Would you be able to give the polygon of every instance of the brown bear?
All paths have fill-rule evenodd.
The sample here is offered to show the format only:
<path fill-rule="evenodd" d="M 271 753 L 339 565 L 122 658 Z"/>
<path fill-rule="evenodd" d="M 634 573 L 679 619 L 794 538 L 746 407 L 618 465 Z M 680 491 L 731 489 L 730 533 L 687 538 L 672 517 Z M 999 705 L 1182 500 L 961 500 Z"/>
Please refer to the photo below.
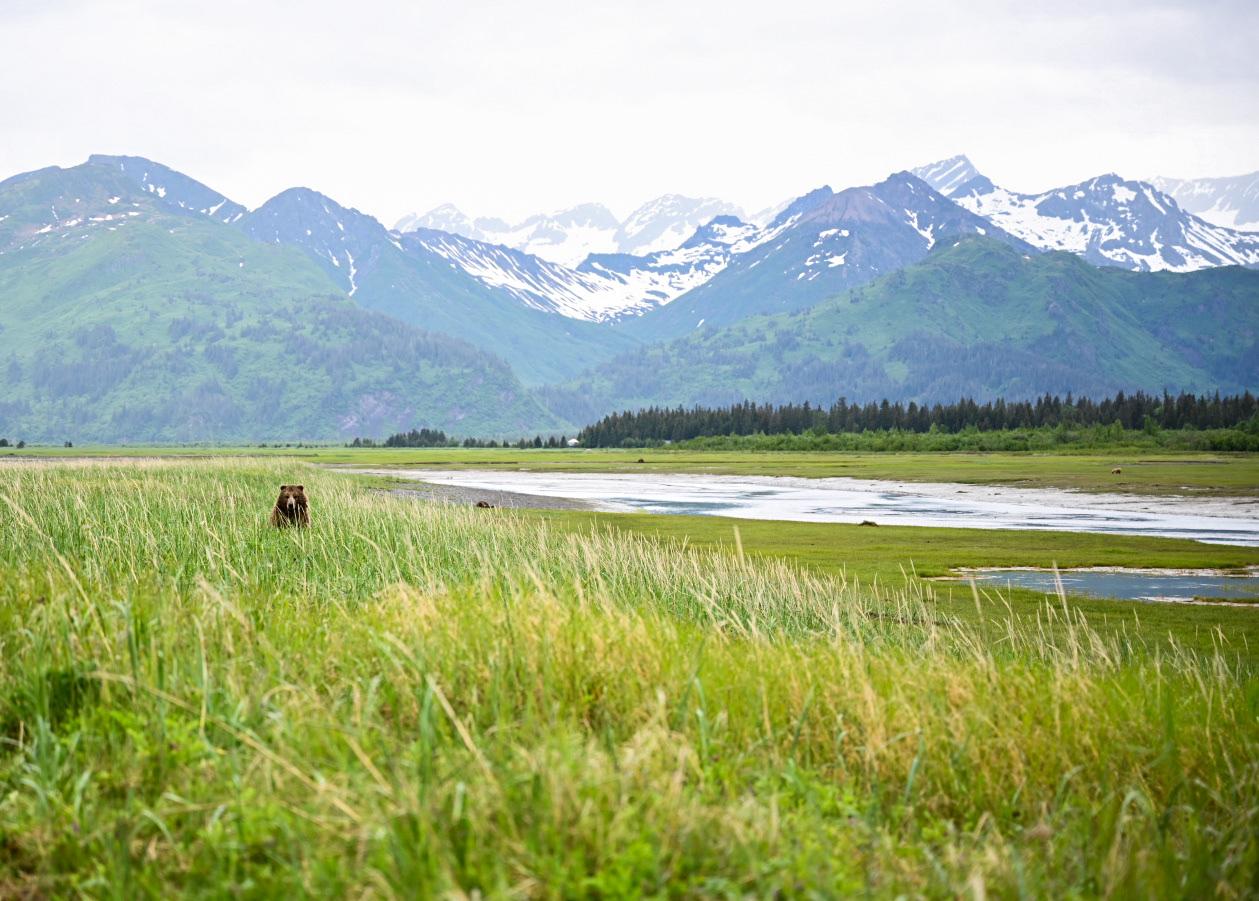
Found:
<path fill-rule="evenodd" d="M 271 513 L 270 521 L 272 526 L 279 527 L 296 526 L 303 527 L 308 526 L 310 522 L 308 507 L 308 501 L 302 485 L 281 485 L 279 496 Z"/>

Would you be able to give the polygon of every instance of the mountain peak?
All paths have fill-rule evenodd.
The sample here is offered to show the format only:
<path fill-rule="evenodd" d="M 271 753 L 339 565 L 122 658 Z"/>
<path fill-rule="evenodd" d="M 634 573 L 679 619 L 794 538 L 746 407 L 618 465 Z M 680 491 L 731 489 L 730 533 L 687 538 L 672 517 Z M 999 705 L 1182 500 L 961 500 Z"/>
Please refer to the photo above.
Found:
<path fill-rule="evenodd" d="M 837 196 L 828 184 L 809 192 L 797 198 L 788 204 L 770 223 L 771 227 L 779 226 L 794 216 L 802 215 Z"/>
<path fill-rule="evenodd" d="M 1211 266 L 1259 264 L 1259 236 L 1215 226 L 1184 212 L 1171 196 L 1146 182 L 1126 179 L 1113 171 L 1086 180 L 1033 195 L 1021 194 L 992 186 L 986 179 L 978 178 L 953 195 L 953 201 L 1041 249 L 1070 251 L 1094 264 L 1140 270 L 1188 271 Z"/>
<path fill-rule="evenodd" d="M 481 231 L 471 219 L 452 203 L 443 203 L 422 214 L 411 213 L 404 216 L 395 223 L 393 230 L 404 233 L 421 229 L 435 229 L 475 239 L 481 239 Z"/>
<path fill-rule="evenodd" d="M 1230 177 L 1187 179 L 1157 177 L 1150 180 L 1155 187 L 1174 198 L 1182 208 L 1214 225 L 1241 230 L 1259 230 L 1259 171 Z"/>
<path fill-rule="evenodd" d="M 200 182 L 162 164 L 139 156 L 91 154 L 85 165 L 119 173 L 148 193 L 164 201 L 166 206 L 200 214 L 224 223 L 231 223 L 243 218 L 246 208 Z"/>
<path fill-rule="evenodd" d="M 946 196 L 950 196 L 980 174 L 966 155 L 961 154 L 912 169 L 912 174 L 923 180 L 938 192 Z"/>
<path fill-rule="evenodd" d="M 605 205 L 595 202 L 588 202 L 564 209 L 544 216 L 540 216 L 535 218 L 548 220 L 564 227 L 586 227 L 600 229 L 615 229 L 619 223 L 613 213 Z"/>
<path fill-rule="evenodd" d="M 718 216 L 743 216 L 742 210 L 717 198 L 707 197 L 692 197 L 674 193 L 659 196 L 641 205 L 620 224 L 615 236 L 617 246 L 620 253 L 645 254 L 679 247 L 693 235 L 696 229 Z"/>

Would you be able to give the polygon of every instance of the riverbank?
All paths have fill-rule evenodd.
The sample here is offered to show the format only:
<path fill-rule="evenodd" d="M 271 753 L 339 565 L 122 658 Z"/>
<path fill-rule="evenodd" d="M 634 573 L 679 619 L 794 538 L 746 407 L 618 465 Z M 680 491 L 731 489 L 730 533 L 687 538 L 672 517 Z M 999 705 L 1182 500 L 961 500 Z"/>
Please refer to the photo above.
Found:
<path fill-rule="evenodd" d="M 370 467 L 395 466 L 430 469 L 499 469 L 504 470 L 625 473 L 632 472 L 791 476 L 806 478 L 844 477 L 896 481 L 982 484 L 1029 488 L 1059 488 L 1093 493 L 1259 498 L 1259 454 L 1154 453 L 1143 449 L 1120 448 L 1088 453 L 1032 453 L 998 452 L 960 453 L 886 452 L 882 453 L 699 451 L 664 448 L 646 450 L 405 448 L 290 447 L 216 447 L 210 446 L 30 448 L 0 452 L 0 459 L 94 457 L 284 457 L 312 462 Z"/>
<path fill-rule="evenodd" d="M 595 510 L 600 508 L 595 504 L 579 500 L 468 486 L 441 484 L 426 482 L 416 482 L 413 487 L 394 487 L 377 489 L 392 496 L 405 499 L 414 499 L 457 506 L 475 506 L 488 503 L 493 508 L 547 510 Z M 363 474 L 393 475 L 385 470 L 356 470 Z"/>
<path fill-rule="evenodd" d="M 806 522 L 839 522 L 955 528 L 1039 530 L 1173 537 L 1240 545 L 1259 545 L 1259 499 L 1096 494 L 1055 489 L 833 478 L 808 478 L 661 473 L 566 473 L 478 469 L 437 470 L 346 467 L 342 471 L 482 492 L 500 491 L 579 502 L 606 512 L 644 512 Z"/>

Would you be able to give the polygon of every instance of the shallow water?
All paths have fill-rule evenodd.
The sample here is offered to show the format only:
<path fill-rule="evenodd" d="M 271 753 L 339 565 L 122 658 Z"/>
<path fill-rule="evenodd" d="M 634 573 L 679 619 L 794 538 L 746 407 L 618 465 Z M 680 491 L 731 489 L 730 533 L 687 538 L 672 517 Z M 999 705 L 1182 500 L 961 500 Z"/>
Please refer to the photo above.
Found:
<path fill-rule="evenodd" d="M 1133 571 L 1087 571 L 1076 570 L 1061 572 L 1062 584 L 1066 594 L 1137 600 L 1191 600 L 1195 598 L 1222 598 L 1259 601 L 1259 576 L 1225 576 L 1188 573 L 1168 573 Z M 997 585 L 1003 588 L 1010 586 L 1057 594 L 1053 572 L 1022 570 L 990 570 L 971 573 L 977 582 Z"/>
<path fill-rule="evenodd" d="M 939 483 L 912 483 L 836 478 L 818 479 L 668 474 L 620 474 L 449 470 L 431 471 L 391 469 L 370 471 L 429 482 L 587 501 L 595 509 L 676 514 L 717 515 L 748 519 L 912 525 L 962 528 L 1047 530 L 1186 538 L 1216 543 L 1259 546 L 1259 505 L 1248 499 L 1201 499 L 1090 494 L 1051 489 L 1025 489 Z"/>

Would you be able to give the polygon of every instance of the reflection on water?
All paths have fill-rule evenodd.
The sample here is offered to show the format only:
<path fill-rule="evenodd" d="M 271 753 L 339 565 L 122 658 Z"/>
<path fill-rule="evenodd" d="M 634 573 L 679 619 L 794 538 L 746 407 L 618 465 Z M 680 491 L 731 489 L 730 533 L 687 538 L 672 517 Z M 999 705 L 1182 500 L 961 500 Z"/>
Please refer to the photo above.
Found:
<path fill-rule="evenodd" d="M 1127 571 L 1076 571 L 1061 571 L 1062 586 L 1066 593 L 1108 598 L 1143 600 L 1156 599 L 1191 600 L 1195 598 L 1220 598 L 1259 601 L 1259 576 L 1228 576 Z M 1052 594 L 1058 593 L 1053 572 L 1017 570 L 988 570 L 971 574 L 977 582 L 1024 588 Z"/>

